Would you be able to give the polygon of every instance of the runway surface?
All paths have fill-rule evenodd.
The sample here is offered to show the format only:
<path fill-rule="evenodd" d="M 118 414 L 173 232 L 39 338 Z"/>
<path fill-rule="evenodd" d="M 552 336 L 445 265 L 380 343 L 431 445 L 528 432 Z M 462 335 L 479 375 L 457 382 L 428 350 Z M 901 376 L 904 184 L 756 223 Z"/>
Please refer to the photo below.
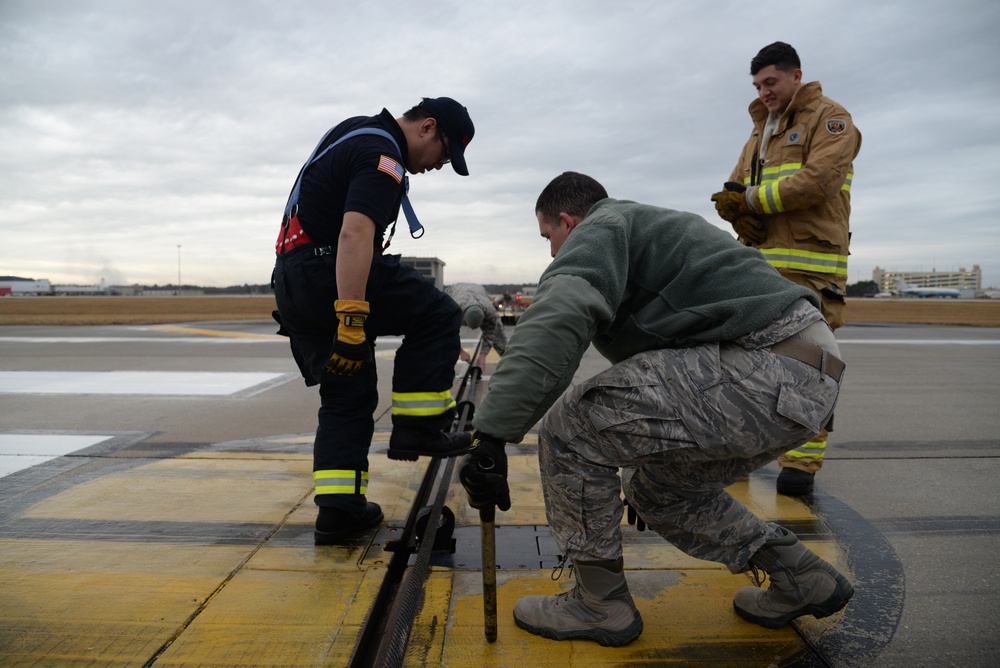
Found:
<path fill-rule="evenodd" d="M 315 548 L 311 541 L 311 439 L 319 397 L 299 379 L 286 343 L 266 321 L 139 327 L 0 327 L 0 592 L 0 665 L 345 665 L 386 560 L 381 550 L 405 513 L 422 466 L 385 459 L 392 357 L 399 340 L 380 339 L 377 354 L 381 392 L 369 494 L 386 509 L 386 524 L 345 548 Z M 447 503 L 456 513 L 456 554 L 437 555 L 405 665 L 600 665 L 999 666 L 1000 476 L 1000 330 L 962 327 L 849 325 L 837 333 L 848 367 L 825 467 L 817 477 L 817 494 L 805 502 L 774 495 L 774 464 L 731 490 L 759 514 L 784 523 L 852 574 L 858 593 L 843 615 L 769 632 L 735 618 L 731 594 L 746 581 L 714 565 L 686 558 L 653 534 L 625 527 L 626 568 L 647 628 L 639 642 L 614 651 L 585 642 L 548 642 L 515 628 L 509 616 L 515 599 L 526 592 L 554 592 L 573 582 L 550 580 L 557 557 L 545 525 L 532 440 L 511 452 L 514 508 L 498 518 L 500 639 L 492 646 L 482 640 L 477 518 L 454 489 Z M 591 350 L 577 375 L 582 379 L 608 366 Z M 467 348 L 475 345 L 475 333 L 463 332 Z"/>

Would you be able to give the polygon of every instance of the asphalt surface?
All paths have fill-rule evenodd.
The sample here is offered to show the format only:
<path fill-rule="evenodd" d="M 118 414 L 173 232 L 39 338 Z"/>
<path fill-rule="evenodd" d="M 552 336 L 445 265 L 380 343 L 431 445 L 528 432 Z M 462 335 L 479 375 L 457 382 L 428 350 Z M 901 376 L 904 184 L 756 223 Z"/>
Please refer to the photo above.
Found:
<path fill-rule="evenodd" d="M 865 610 L 840 629 L 832 664 L 886 667 L 1000 665 L 1000 557 L 1000 436 L 1000 329 L 932 326 L 848 325 L 837 333 L 848 368 L 824 469 L 817 475 L 817 494 L 811 505 L 840 535 L 864 579 L 866 601 L 859 596 L 851 605 Z M 299 379 L 284 338 L 274 337 L 270 321 L 190 323 L 156 327 L 0 327 L 0 446 L 17 436 L 103 434 L 163 451 L 266 436 L 307 434 L 314 429 L 318 396 Z M 379 427 L 388 428 L 392 353 L 399 341 L 383 338 L 377 350 L 380 385 Z M 593 350 L 585 358 L 577 377 L 589 376 L 608 365 Z M 117 394 L 106 390 L 108 372 L 129 372 L 114 379 Z M 1 451 L 9 462 L 38 453 Z M 47 385 L 39 382 L 41 372 L 62 374 Z M 463 331 L 467 347 L 475 344 L 475 334 Z M 763 475 L 777 474 L 773 463 Z M 78 388 L 67 394 L 66 383 Z"/>

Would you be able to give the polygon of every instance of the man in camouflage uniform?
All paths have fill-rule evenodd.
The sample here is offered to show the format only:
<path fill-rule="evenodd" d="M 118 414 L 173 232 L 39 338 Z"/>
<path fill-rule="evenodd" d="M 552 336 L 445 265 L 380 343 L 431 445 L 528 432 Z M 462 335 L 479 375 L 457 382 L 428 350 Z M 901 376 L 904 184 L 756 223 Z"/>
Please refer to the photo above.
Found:
<path fill-rule="evenodd" d="M 470 283 L 458 283 L 445 287 L 445 292 L 459 304 L 463 315 L 463 324 L 472 329 L 481 329 L 484 344 L 478 358 L 477 364 L 481 369 L 485 369 L 485 360 L 491 349 L 495 349 L 499 355 L 503 355 L 507 348 L 507 339 L 500 316 L 491 298 L 482 285 Z M 471 356 L 463 349 L 460 353 L 461 360 L 472 363 Z"/>
<path fill-rule="evenodd" d="M 553 180 L 541 194 L 535 208 L 542 236 L 549 239 L 554 260 L 541 277 L 535 300 L 522 319 L 474 417 L 473 447 L 459 468 L 472 507 L 511 507 L 504 442 L 517 442 L 544 415 L 539 433 L 539 458 L 548 522 L 559 547 L 576 568 L 577 586 L 557 596 L 525 596 L 514 606 L 515 623 L 530 632 L 558 640 L 587 637 L 604 645 L 623 645 L 639 637 L 643 623 L 626 586 L 621 543 L 622 493 L 646 524 L 688 555 L 725 564 L 734 574 L 757 566 L 770 574 L 770 588 L 746 587 L 737 592 L 733 606 L 743 618 L 774 629 L 803 614 L 825 616 L 843 608 L 854 592 L 848 580 L 784 529 L 759 519 L 723 489 L 768 462 L 830 421 L 844 368 L 832 332 L 820 313 L 816 294 L 781 277 L 758 254 L 696 215 L 611 199 L 598 181 L 570 171 Z M 614 366 L 564 393 L 585 351 L 592 343 Z"/>

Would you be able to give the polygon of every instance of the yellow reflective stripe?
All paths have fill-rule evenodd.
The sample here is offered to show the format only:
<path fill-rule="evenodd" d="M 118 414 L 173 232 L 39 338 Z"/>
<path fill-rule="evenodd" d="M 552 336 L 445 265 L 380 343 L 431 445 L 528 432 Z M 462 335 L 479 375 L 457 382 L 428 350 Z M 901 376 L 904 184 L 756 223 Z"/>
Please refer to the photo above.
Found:
<path fill-rule="evenodd" d="M 760 210 L 767 214 L 780 213 L 786 209 L 781 203 L 781 194 L 778 188 L 778 184 L 788 178 L 794 176 L 802 167 L 802 162 L 787 162 L 783 164 L 764 168 L 760 175 L 760 186 L 757 190 L 757 198 L 760 202 Z M 745 179 L 748 186 L 750 179 Z"/>
<path fill-rule="evenodd" d="M 802 168 L 802 163 L 785 163 L 781 165 L 764 168 L 761 174 L 760 184 L 765 184 L 778 181 L 792 176 Z M 748 176 L 744 178 L 744 185 L 751 186 L 751 177 Z"/>
<path fill-rule="evenodd" d="M 758 198 L 760 202 L 763 213 L 768 214 L 780 213 L 784 210 L 780 198 L 779 190 L 777 181 L 761 186 L 758 190 Z"/>
<path fill-rule="evenodd" d="M 757 195 L 760 202 L 762 213 L 773 214 L 783 212 L 779 190 L 779 182 L 796 174 L 802 167 L 802 163 L 787 163 L 777 166 L 767 167 L 762 172 Z M 844 191 L 850 192 L 853 179 L 853 173 L 848 173 L 845 181 L 841 188 Z M 744 177 L 744 186 L 752 186 L 750 177 Z"/>
<path fill-rule="evenodd" d="M 791 177 L 801 170 L 803 163 L 786 163 L 766 168 L 762 171 L 760 187 L 757 192 L 762 211 L 766 214 L 773 214 L 783 212 L 784 208 L 781 202 L 779 187 L 780 181 Z"/>
<path fill-rule="evenodd" d="M 826 441 L 809 441 L 792 450 L 785 453 L 786 456 L 795 459 L 822 459 L 825 453 Z"/>
<path fill-rule="evenodd" d="M 778 269 L 790 269 L 847 276 L 847 256 L 835 254 L 784 248 L 768 248 L 760 250 L 769 264 Z"/>
<path fill-rule="evenodd" d="M 433 416 L 440 415 L 455 407 L 456 403 L 449 390 L 438 392 L 422 392 L 410 393 L 392 392 L 392 414 L 397 415 L 426 416 Z"/>
<path fill-rule="evenodd" d="M 802 163 L 785 163 L 780 165 L 765 168 L 761 173 L 761 183 L 765 184 L 779 181 L 792 176 L 802 168 Z"/>
<path fill-rule="evenodd" d="M 366 494 L 369 475 L 368 471 L 340 470 L 316 470 L 314 474 L 315 494 Z"/>

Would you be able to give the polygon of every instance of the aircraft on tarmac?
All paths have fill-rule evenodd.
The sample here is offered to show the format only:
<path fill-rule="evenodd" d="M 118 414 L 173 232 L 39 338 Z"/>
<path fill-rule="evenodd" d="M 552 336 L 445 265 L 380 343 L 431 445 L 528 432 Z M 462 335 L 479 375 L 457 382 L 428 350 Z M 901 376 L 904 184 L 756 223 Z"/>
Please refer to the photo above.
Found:
<path fill-rule="evenodd" d="M 912 297 L 927 298 L 931 297 L 960 298 L 962 293 L 956 289 L 943 288 L 915 287 L 910 285 L 900 278 L 895 278 L 899 295 L 906 297 Z"/>

